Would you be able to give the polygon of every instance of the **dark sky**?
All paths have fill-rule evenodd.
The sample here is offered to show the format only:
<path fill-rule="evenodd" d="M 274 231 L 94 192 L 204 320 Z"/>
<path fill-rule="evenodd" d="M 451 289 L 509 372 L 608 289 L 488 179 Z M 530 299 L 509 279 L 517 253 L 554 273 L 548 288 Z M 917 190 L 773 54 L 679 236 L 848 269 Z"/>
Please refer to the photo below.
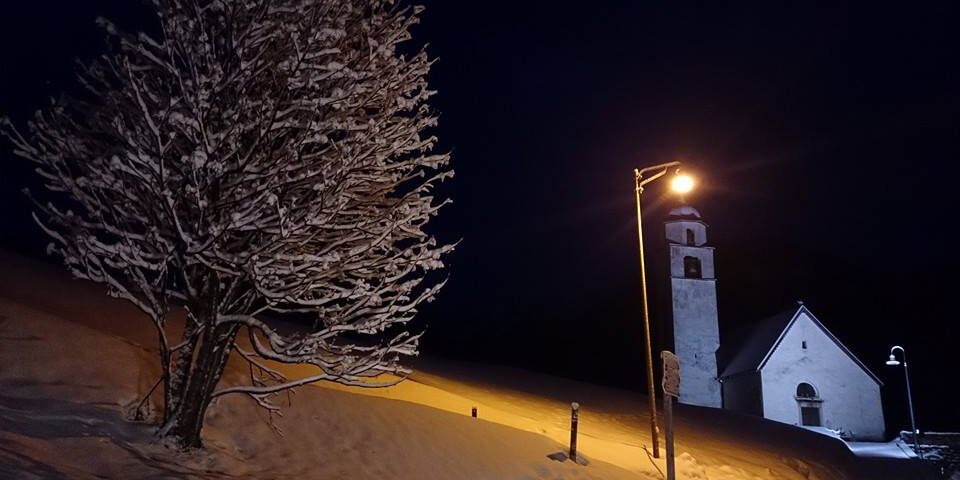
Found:
<path fill-rule="evenodd" d="M 423 310 L 427 351 L 530 367 L 637 389 L 643 386 L 632 168 L 682 158 L 703 183 L 687 200 L 703 212 L 717 253 L 722 339 L 802 299 L 882 380 L 888 425 L 898 429 L 906 419 L 901 371 L 882 364 L 891 344 L 905 345 L 910 356 L 920 427 L 960 430 L 960 411 L 944 395 L 957 380 L 956 241 L 960 87 L 958 8 L 948 4 L 829 6 L 729 6 L 641 2 L 430 1 L 414 39 L 439 58 L 430 77 L 441 116 L 440 143 L 453 152 L 457 178 L 446 188 L 456 202 L 435 224 L 442 238 L 464 240 L 451 260 L 451 281 L 439 300 Z M 103 14 L 131 27 L 143 24 L 143 12 L 133 1 L 36 1 L 8 4 L 0 18 L 0 110 L 18 120 L 72 83 L 73 58 L 91 58 L 103 46 L 93 18 Z M 36 182 L 4 147 L 0 183 L 5 227 L 1 246 L 39 256 L 42 248 L 17 189 Z M 658 317 L 666 279 L 657 263 L 665 257 L 660 221 L 672 200 L 661 183 L 646 190 L 648 255 L 653 261 L 654 323 L 670 321 Z"/>

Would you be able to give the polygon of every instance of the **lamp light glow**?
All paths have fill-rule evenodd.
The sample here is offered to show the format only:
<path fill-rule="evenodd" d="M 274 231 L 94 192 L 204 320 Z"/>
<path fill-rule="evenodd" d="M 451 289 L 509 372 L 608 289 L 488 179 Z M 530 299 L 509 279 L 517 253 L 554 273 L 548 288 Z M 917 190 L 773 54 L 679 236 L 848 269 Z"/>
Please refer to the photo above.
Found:
<path fill-rule="evenodd" d="M 900 362 L 897 360 L 893 354 L 889 355 L 889 359 L 886 363 L 886 365 L 893 366 L 899 366 Z"/>
<path fill-rule="evenodd" d="M 670 187 L 675 193 L 682 194 L 690 193 L 695 186 L 696 182 L 692 176 L 684 174 L 676 174 L 671 181 Z"/>

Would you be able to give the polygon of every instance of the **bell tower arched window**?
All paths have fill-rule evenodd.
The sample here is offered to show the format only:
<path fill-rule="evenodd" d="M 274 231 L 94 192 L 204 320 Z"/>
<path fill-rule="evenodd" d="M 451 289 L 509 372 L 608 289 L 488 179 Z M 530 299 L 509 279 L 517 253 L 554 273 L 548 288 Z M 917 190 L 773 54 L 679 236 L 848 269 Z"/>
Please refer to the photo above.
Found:
<path fill-rule="evenodd" d="M 684 256 L 684 278 L 702 278 L 702 274 L 701 261 L 699 258 L 691 256 Z"/>
<path fill-rule="evenodd" d="M 692 246 L 696 245 L 695 244 L 695 234 L 693 230 L 687 227 L 686 232 L 686 244 Z"/>

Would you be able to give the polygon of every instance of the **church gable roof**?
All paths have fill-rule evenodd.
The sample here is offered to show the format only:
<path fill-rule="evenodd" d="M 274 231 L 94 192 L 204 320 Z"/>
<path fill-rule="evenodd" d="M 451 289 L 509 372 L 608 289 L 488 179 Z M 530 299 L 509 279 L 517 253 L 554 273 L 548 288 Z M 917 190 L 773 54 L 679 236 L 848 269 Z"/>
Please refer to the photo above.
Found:
<path fill-rule="evenodd" d="M 739 373 L 758 370 L 761 363 L 781 336 L 786 330 L 787 325 L 791 323 L 799 310 L 787 310 L 760 321 L 745 338 L 728 362 L 720 378 L 732 376 Z"/>
<path fill-rule="evenodd" d="M 763 320 L 746 339 L 738 352 L 730 359 L 721 376 L 723 378 L 746 372 L 761 370 L 789 330 L 803 312 L 818 327 L 870 377 L 880 385 L 883 384 L 845 345 L 823 325 L 809 309 L 800 304 L 797 308 L 785 311 Z"/>

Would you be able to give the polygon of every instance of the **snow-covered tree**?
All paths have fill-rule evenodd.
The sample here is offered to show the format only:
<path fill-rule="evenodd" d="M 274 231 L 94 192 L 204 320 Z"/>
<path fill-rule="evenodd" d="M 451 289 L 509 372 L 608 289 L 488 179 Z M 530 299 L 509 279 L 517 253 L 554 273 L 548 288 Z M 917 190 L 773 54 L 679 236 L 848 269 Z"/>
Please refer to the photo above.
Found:
<path fill-rule="evenodd" d="M 34 162 L 48 193 L 35 197 L 35 219 L 53 240 L 49 247 L 76 276 L 106 285 L 110 293 L 133 303 L 152 320 L 158 339 L 164 402 L 160 433 L 184 446 L 198 446 L 205 413 L 212 399 L 225 394 L 243 394 L 272 412 L 278 392 L 323 379 L 358 386 L 379 386 L 405 376 L 402 357 L 417 354 L 418 336 L 406 327 L 422 302 L 431 300 L 443 283 L 442 256 L 451 250 L 424 231 L 424 226 L 448 200 L 435 199 L 431 190 L 452 174 L 447 153 L 434 153 L 436 139 L 426 132 L 438 121 L 427 102 L 433 93 L 425 81 L 431 62 L 424 50 L 405 55 L 400 50 L 421 9 L 399 7 L 390 0 L 152 0 L 158 21 L 157 34 L 123 32 L 104 19 L 110 51 L 80 69 L 84 94 L 56 101 L 32 120 L 23 134 L 6 121 L 4 130 L 19 155 Z M 249 363 L 249 384 L 222 385 L 220 379 L 230 356 Z M 167 313 L 177 305 L 187 310 L 185 329 L 172 334 Z M 279 364 L 311 364 L 313 375 L 289 379 Z M 293 317 L 307 328 L 277 329 L 276 318 Z"/>

